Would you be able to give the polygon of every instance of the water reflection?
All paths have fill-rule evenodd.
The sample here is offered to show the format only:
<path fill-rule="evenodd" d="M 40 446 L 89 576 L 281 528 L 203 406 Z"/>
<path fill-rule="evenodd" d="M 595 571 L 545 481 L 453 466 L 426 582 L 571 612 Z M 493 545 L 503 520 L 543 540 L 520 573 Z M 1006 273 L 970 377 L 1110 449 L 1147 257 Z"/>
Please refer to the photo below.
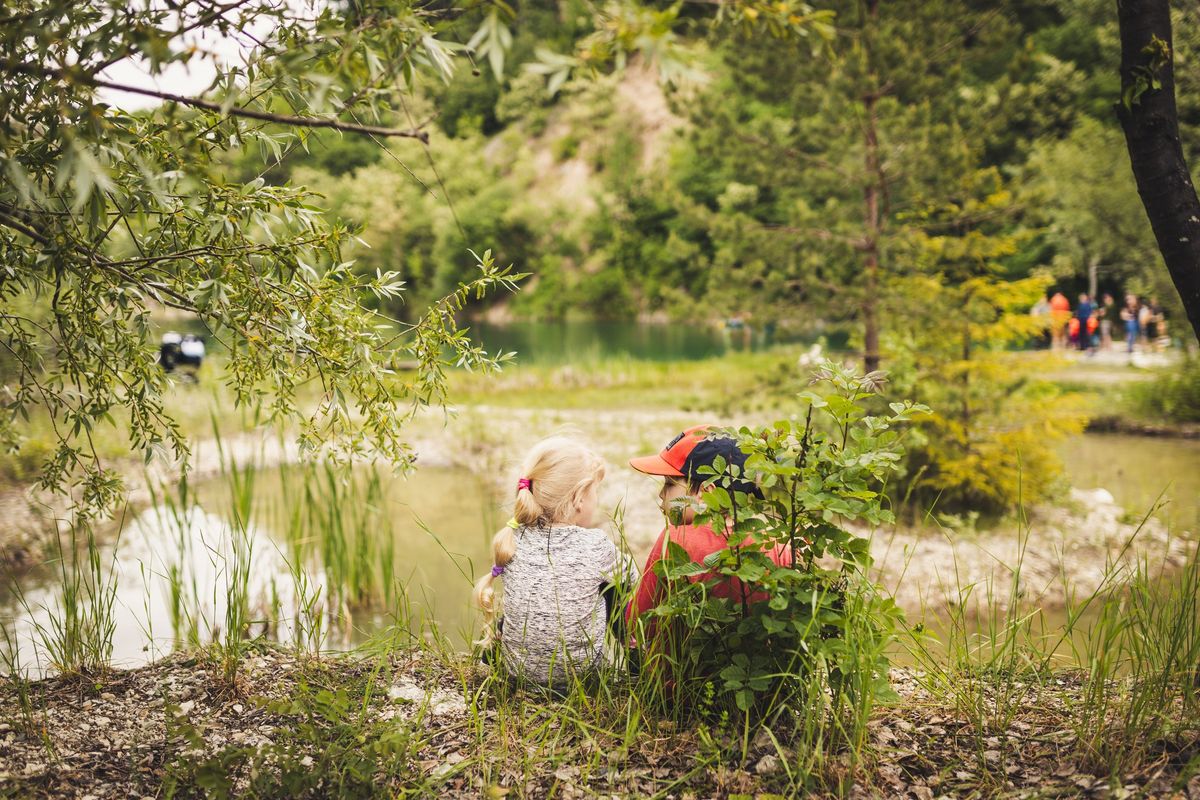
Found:
<path fill-rule="evenodd" d="M 425 469 L 406 478 L 363 467 L 349 477 L 312 465 L 252 473 L 241 472 L 231 479 L 213 481 L 142 510 L 120 526 L 119 538 L 96 553 L 102 571 L 101 586 L 113 585 L 113 666 L 128 667 L 148 662 L 181 647 L 219 642 L 229 624 L 231 603 L 237 605 L 249 636 L 263 636 L 311 651 L 348 648 L 393 623 L 414 628 L 430 620 L 457 645 L 468 643 L 476 622 L 468 601 L 473 576 L 488 559 L 500 509 L 480 481 L 465 470 Z M 63 618 L 63 571 L 86 570 L 88 552 L 67 549 L 64 560 L 43 565 L 19 576 L 19 587 L 0 598 L 0 615 L 17 647 L 18 662 L 33 675 L 43 675 L 53 667 L 44 640 L 54 636 L 54 620 Z"/>
<path fill-rule="evenodd" d="M 1065 441 L 1060 449 L 1070 482 L 1079 488 L 1105 488 L 1130 515 L 1139 518 L 1150 512 L 1157 502 L 1165 503 L 1157 513 L 1172 533 L 1200 535 L 1200 441 L 1194 440 L 1112 434 L 1088 434 Z"/>
<path fill-rule="evenodd" d="M 490 351 L 501 350 L 518 352 L 522 364 L 575 364 L 612 357 L 626 357 L 640 360 L 659 361 L 695 360 L 719 356 L 730 352 L 763 350 L 779 343 L 811 344 L 824 336 L 827 348 L 836 351 L 846 349 L 847 333 L 839 331 L 782 332 L 769 323 L 757 323 L 753 320 L 726 320 L 709 326 L 680 323 L 646 323 L 631 321 L 581 321 L 489 323 L 471 323 L 472 335 Z"/>

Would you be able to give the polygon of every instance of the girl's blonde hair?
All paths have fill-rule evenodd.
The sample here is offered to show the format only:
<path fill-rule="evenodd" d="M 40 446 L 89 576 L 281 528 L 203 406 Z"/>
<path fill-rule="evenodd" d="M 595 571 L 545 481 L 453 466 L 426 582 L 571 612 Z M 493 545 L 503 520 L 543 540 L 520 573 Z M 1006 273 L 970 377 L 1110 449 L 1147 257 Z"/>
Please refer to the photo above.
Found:
<path fill-rule="evenodd" d="M 544 526 L 567 519 L 573 505 L 592 486 L 599 483 L 604 477 L 605 467 L 602 459 L 579 441 L 566 436 L 553 436 L 538 442 L 523 460 L 520 477 L 528 480 L 528 486 L 522 480 L 517 491 L 513 509 L 513 518 L 519 526 Z M 495 641 L 494 621 L 495 607 L 494 575 L 490 570 L 475 583 L 474 601 L 484 614 L 484 636 L 478 643 L 486 647 Z M 517 551 L 514 527 L 506 526 L 493 537 L 493 565 L 501 568 L 507 566 Z"/>

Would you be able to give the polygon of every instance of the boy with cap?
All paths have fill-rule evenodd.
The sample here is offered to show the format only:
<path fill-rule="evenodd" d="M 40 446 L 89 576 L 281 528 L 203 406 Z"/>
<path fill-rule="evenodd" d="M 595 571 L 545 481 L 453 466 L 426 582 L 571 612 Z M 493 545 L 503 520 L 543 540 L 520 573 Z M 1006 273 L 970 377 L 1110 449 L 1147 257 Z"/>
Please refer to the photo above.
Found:
<path fill-rule="evenodd" d="M 693 562 L 702 564 L 707 556 L 730 546 L 726 533 L 714 531 L 711 525 L 693 525 L 695 510 L 686 505 L 677 513 L 678 501 L 684 498 L 700 499 L 703 484 L 711 476 L 698 473 L 701 466 L 712 467 L 718 455 L 728 464 L 744 467 L 747 455 L 738 448 L 735 439 L 713 432 L 713 426 L 701 425 L 687 429 L 676 437 L 658 454 L 631 459 L 630 466 L 642 473 L 665 478 L 659 497 L 661 506 L 668 519 L 668 524 L 650 551 L 635 595 L 625 612 L 630 626 L 639 615 L 654 607 L 661 599 L 658 578 L 652 567 L 664 556 L 668 541 L 676 543 L 686 551 Z M 750 590 L 735 577 L 713 587 L 712 596 L 733 598 L 739 601 L 754 602 L 764 596 Z M 790 565 L 791 556 L 786 545 L 779 545 L 768 554 L 779 565 Z M 749 480 L 736 480 L 731 488 L 758 495 L 759 489 Z M 689 578 L 693 581 L 709 580 L 713 575 L 707 573 Z"/>

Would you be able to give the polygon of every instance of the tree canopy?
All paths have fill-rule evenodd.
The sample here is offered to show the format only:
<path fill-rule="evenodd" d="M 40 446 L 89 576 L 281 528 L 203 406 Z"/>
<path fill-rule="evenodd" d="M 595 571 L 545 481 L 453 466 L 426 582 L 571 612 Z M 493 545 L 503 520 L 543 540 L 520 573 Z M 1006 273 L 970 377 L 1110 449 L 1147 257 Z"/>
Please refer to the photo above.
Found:
<path fill-rule="evenodd" d="M 419 82 L 449 78 L 463 46 L 439 37 L 452 16 L 487 12 L 483 7 L 452 13 L 408 3 L 303 4 L 258 0 L 131 5 L 123 0 L 81 4 L 62 0 L 26 0 L 7 5 L 0 21 L 0 72 L 0 262 L 3 268 L 0 338 L 7 395 L 0 433 L 9 447 L 19 439 L 19 423 L 38 407 L 51 415 L 59 442 L 42 475 L 47 488 L 78 483 L 85 508 L 101 508 L 119 496 L 120 480 L 100 463 L 90 437 L 95 426 L 123 416 L 134 447 L 148 458 L 162 450 L 184 455 L 188 447 L 162 398 L 167 379 L 156 364 L 149 317 L 156 308 L 194 313 L 228 352 L 228 380 L 240 402 L 261 403 L 275 416 L 302 413 L 302 444 L 341 453 L 370 452 L 403 464 L 411 457 L 399 427 L 417 407 L 442 400 L 444 361 L 482 369 L 498 363 L 464 337 L 454 316 L 469 298 L 512 285 L 517 276 L 460 240 L 452 256 L 461 263 L 476 262 L 473 275 L 402 325 L 369 308 L 368 297 L 382 303 L 402 298 L 406 283 L 396 269 L 357 270 L 343 251 L 357 230 L 321 213 L 311 190 L 271 183 L 260 173 L 235 180 L 226 166 L 227 153 L 251 150 L 277 158 L 306 147 L 314 129 L 335 130 L 377 141 L 395 137 L 425 142 L 425 121 L 410 116 L 408 97 Z M 203 57 L 204 34 L 255 40 L 245 63 L 217 63 L 216 77 L 201 98 L 123 85 L 106 78 L 106 69 L 133 58 L 152 75 Z M 165 101 L 152 111 L 131 112 L 105 102 L 99 91 L 125 88 Z M 317 408 L 297 408 L 297 390 L 310 382 L 321 386 Z M 415 374 L 401 377 L 394 368 L 397 350 L 418 362 Z"/>

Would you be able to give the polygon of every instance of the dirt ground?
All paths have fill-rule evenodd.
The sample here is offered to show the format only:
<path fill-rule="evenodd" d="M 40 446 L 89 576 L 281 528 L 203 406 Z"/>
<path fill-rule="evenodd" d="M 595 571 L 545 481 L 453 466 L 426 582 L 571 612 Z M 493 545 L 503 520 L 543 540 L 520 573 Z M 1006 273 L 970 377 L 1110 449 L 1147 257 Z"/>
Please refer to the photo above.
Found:
<path fill-rule="evenodd" d="M 246 659 L 236 690 L 223 689 L 216 665 L 182 653 L 134 671 L 114 671 L 101 679 L 53 678 L 32 685 L 33 714 L 22 715 L 11 686 L 0 687 L 0 795 L 31 798 L 94 798 L 159 797 L 169 776 L 225 749 L 271 746 L 301 721 L 267 704 L 294 694 L 300 682 L 329 689 L 363 685 L 378 665 L 362 659 L 311 661 L 301 670 L 291 655 L 267 647 Z M 735 746 L 715 761 L 695 731 L 649 726 L 630 743 L 597 730 L 587 741 L 566 733 L 558 748 L 568 759 L 537 764 L 497 763 L 487 728 L 495 713 L 486 706 L 472 715 L 468 705 L 483 675 L 481 666 L 463 684 L 452 670 L 413 653 L 397 652 L 383 663 L 367 713 L 379 724 L 372 736 L 393 728 L 417 731 L 406 788 L 427 796 L 454 797 L 641 797 L 664 791 L 667 797 L 690 798 L 786 793 L 789 750 L 776 748 L 765 735 L 754 740 L 744 760 Z M 1195 734 L 1156 748 L 1149 767 L 1134 775 L 1110 776 L 1079 760 L 1080 744 L 1067 709 L 1079 699 L 1080 686 L 1067 674 L 1046 685 L 1015 685 L 1020 701 L 1015 716 L 977 736 L 976 722 L 923 688 L 921 673 L 894 669 L 891 678 L 900 700 L 878 709 L 870 726 L 867 763 L 858 769 L 852 797 L 1108 797 L 1165 797 L 1200 800 L 1200 776 L 1186 777 L 1185 764 L 1199 752 Z M 507 700 L 531 718 L 554 715 L 554 704 L 539 694 Z M 234 795 L 242 775 L 230 773 Z"/>

